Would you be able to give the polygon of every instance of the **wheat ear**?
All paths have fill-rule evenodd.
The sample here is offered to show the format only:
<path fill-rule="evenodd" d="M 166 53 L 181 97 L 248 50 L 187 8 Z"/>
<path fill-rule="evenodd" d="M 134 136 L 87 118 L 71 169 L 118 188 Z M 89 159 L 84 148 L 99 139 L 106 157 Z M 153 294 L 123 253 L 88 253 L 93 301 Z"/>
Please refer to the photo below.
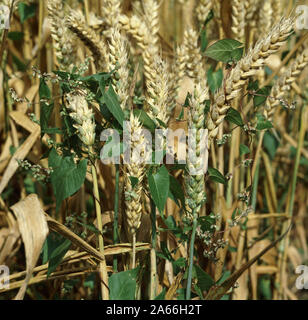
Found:
<path fill-rule="evenodd" d="M 128 225 L 128 231 L 129 235 L 132 239 L 133 245 L 133 269 L 135 266 L 135 253 L 136 237 L 136 233 L 140 226 L 141 222 L 141 218 L 143 210 L 142 207 L 142 193 L 143 187 L 142 183 L 145 176 L 145 168 L 146 164 L 138 159 L 141 152 L 143 157 L 146 153 L 145 146 L 145 138 L 142 132 L 142 126 L 138 118 L 131 114 L 130 120 L 131 140 L 131 147 L 132 153 L 130 162 L 124 166 L 125 199 L 127 223 Z M 137 178 L 137 183 L 133 186 L 131 178 Z"/>
<path fill-rule="evenodd" d="M 148 47 L 151 36 L 149 31 L 145 22 L 135 15 L 134 15 L 130 18 L 125 15 L 121 15 L 119 18 L 119 22 L 122 27 L 123 31 L 124 30 L 136 40 L 139 47 L 144 50 Z"/>
<path fill-rule="evenodd" d="M 270 30 L 272 26 L 273 14 L 273 10 L 271 1 L 265 0 L 263 0 L 263 1 L 260 6 L 259 17 L 259 25 L 262 30 L 263 33 L 268 33 Z"/>
<path fill-rule="evenodd" d="M 187 160 L 187 171 L 185 174 L 185 188 L 187 199 L 187 205 L 196 215 L 199 212 L 203 201 L 205 198 L 204 171 L 204 165 L 202 157 L 200 157 L 206 147 L 202 138 L 202 130 L 205 126 L 204 122 L 205 120 L 205 106 L 204 102 L 208 97 L 208 91 L 199 84 L 197 84 L 190 100 L 190 106 L 188 114 L 188 128 L 196 131 L 196 138 L 193 142 L 195 145 L 195 156 L 188 155 Z"/>
<path fill-rule="evenodd" d="M 295 21 L 291 18 L 287 19 L 283 18 L 278 25 L 275 26 L 270 32 L 267 37 L 260 39 L 253 48 L 249 50 L 247 54 L 238 62 L 236 66 L 231 72 L 229 76 L 225 81 L 225 85 L 215 94 L 214 101 L 209 114 L 207 123 L 207 127 L 209 130 L 209 137 L 214 138 L 218 132 L 218 126 L 224 119 L 228 110 L 229 110 L 231 101 L 238 96 L 243 87 L 243 85 L 247 83 L 248 78 L 254 76 L 262 66 L 264 66 L 265 61 L 271 54 L 276 52 L 285 44 L 286 40 L 291 33 Z"/>
<path fill-rule="evenodd" d="M 200 0 L 197 5 L 195 10 L 198 21 L 200 25 L 203 24 L 211 10 L 213 6 L 212 1 L 210 0 Z"/>
<path fill-rule="evenodd" d="M 64 9 L 61 0 L 48 0 L 47 6 L 49 19 L 51 23 L 51 33 L 53 41 L 53 45 L 58 62 L 61 70 L 68 70 L 70 66 L 74 61 L 74 55 L 75 49 L 74 45 L 67 28 L 64 22 L 64 15 L 63 11 Z"/>
<path fill-rule="evenodd" d="M 252 27 L 256 26 L 255 25 L 255 23 L 254 16 L 255 14 L 258 9 L 259 4 L 261 4 L 258 1 L 254 0 L 246 0 L 244 3 L 245 7 L 246 17 L 245 16 L 247 23 L 248 24 Z"/>
<path fill-rule="evenodd" d="M 180 87 L 180 84 L 185 74 L 185 70 L 186 66 L 187 56 L 185 46 L 181 45 L 176 48 L 176 50 L 175 57 L 172 65 L 171 65 L 169 93 L 169 97 L 167 105 L 168 107 L 168 117 L 170 118 L 174 109 L 176 106 L 176 99 L 177 99 Z"/>
<path fill-rule="evenodd" d="M 157 49 L 157 53 L 159 50 L 159 34 L 158 36 L 159 28 L 159 5 L 157 0 L 144 0 L 143 2 L 145 17 L 145 21 L 147 25 L 149 32 L 150 36 L 149 41 L 152 46 Z"/>
<path fill-rule="evenodd" d="M 85 146 L 90 147 L 94 144 L 95 138 L 95 125 L 94 116 L 92 111 L 89 107 L 84 93 L 78 93 L 70 93 L 66 96 L 68 103 L 68 107 L 70 111 L 70 116 L 75 122 L 74 126 L 78 131 L 78 136 Z"/>
<path fill-rule="evenodd" d="M 271 120 L 275 112 L 275 107 L 277 107 L 281 102 L 284 103 L 281 99 L 282 99 L 286 92 L 290 90 L 292 85 L 305 67 L 308 65 L 308 49 L 305 49 L 302 53 L 298 55 L 294 61 L 290 66 L 278 80 L 272 88 L 270 95 L 267 100 L 266 103 L 264 114 L 267 119 Z"/>
<path fill-rule="evenodd" d="M 243 43 L 244 43 L 245 37 L 245 9 L 244 0 L 233 0 L 232 3 L 232 30 L 234 38 Z"/>
<path fill-rule="evenodd" d="M 110 27 L 114 26 L 117 26 L 120 14 L 121 13 L 120 10 L 121 1 L 119 0 L 105 0 L 107 1 L 103 1 L 102 10 L 102 17 L 104 21 L 104 22 L 107 26 L 107 31 Z"/>
<path fill-rule="evenodd" d="M 110 71 L 116 69 L 115 78 L 115 90 L 119 98 L 122 110 L 126 109 L 126 104 L 128 99 L 129 93 L 129 76 L 128 59 L 127 42 L 123 35 L 119 31 L 118 27 L 112 27 L 110 36 L 109 45 L 109 67 Z"/>
<path fill-rule="evenodd" d="M 83 15 L 80 11 L 71 10 L 69 14 L 66 19 L 66 25 L 91 51 L 95 60 L 96 67 L 100 70 L 103 70 L 106 66 L 106 58 L 107 56 L 106 49 L 101 43 L 100 38 L 96 34 L 94 30 L 86 25 L 85 19 Z"/>
<path fill-rule="evenodd" d="M 273 18 L 273 22 L 274 24 L 278 23 L 280 18 L 282 15 L 283 10 L 281 0 L 271 0 L 272 9 L 274 13 Z"/>

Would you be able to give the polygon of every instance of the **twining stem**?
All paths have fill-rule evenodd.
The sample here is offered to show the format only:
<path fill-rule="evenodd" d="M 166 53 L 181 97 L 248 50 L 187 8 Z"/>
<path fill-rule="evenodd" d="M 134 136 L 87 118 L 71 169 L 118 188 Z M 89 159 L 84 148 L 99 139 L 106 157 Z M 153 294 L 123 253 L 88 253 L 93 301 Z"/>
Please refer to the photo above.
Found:
<path fill-rule="evenodd" d="M 118 219 L 119 199 L 119 177 L 120 169 L 119 164 L 116 164 L 115 166 L 116 170 L 115 179 L 115 189 L 114 208 L 114 215 L 113 234 L 113 240 L 114 244 L 117 244 L 119 240 L 118 231 Z M 117 272 L 117 256 L 115 255 L 113 259 L 113 266 L 114 272 Z"/>
<path fill-rule="evenodd" d="M 93 180 L 93 193 L 95 201 L 95 205 L 97 220 L 97 225 L 98 229 L 100 232 L 98 236 L 99 248 L 100 253 L 104 256 L 104 242 L 102 234 L 103 230 L 101 209 L 99 191 L 98 186 L 98 182 L 96 169 L 94 163 L 92 163 L 91 168 Z M 109 300 L 108 277 L 106 261 L 104 258 L 104 260 L 100 262 L 99 269 L 100 267 L 101 283 L 101 289 L 102 299 L 105 300 Z"/>
<path fill-rule="evenodd" d="M 155 252 L 157 236 L 156 235 L 156 207 L 152 199 L 151 200 L 151 210 L 152 230 L 152 247 L 150 253 L 150 262 L 151 266 L 150 279 L 150 300 L 154 300 L 156 296 L 156 283 L 157 275 L 156 254 L 156 250 Z"/>
<path fill-rule="evenodd" d="M 189 253 L 189 263 L 188 276 L 187 283 L 186 296 L 186 300 L 190 300 L 191 299 L 191 295 L 192 277 L 193 266 L 194 252 L 194 248 L 195 240 L 197 225 L 197 216 L 194 210 L 193 213 L 193 227 L 191 237 Z"/>

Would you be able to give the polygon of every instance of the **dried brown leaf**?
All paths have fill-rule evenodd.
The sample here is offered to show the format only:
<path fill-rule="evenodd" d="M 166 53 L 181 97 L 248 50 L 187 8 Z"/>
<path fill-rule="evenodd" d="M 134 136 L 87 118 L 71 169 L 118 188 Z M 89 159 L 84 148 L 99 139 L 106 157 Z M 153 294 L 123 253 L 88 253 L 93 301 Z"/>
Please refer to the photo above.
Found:
<path fill-rule="evenodd" d="M 17 219 L 18 224 L 19 228 L 23 241 L 25 249 L 26 261 L 26 276 L 24 281 L 22 285 L 15 298 L 17 300 L 23 300 L 26 290 L 28 284 L 32 275 L 33 270 L 36 264 L 40 254 L 41 250 L 49 231 L 44 213 L 44 212 L 38 199 L 37 195 L 31 194 L 25 199 L 20 201 L 11 207 Z"/>

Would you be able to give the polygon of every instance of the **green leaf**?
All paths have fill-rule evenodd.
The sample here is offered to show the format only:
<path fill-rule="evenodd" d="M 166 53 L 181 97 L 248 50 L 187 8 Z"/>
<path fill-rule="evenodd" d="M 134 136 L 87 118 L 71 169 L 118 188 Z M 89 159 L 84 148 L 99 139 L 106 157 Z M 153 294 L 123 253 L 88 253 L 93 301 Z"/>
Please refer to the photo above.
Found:
<path fill-rule="evenodd" d="M 32 4 L 28 5 L 26 3 L 22 2 L 18 4 L 18 10 L 20 18 L 21 23 L 24 23 L 24 21 L 30 18 L 35 16 L 36 14 L 36 4 Z"/>
<path fill-rule="evenodd" d="M 235 60 L 235 61 L 239 61 L 241 58 L 243 54 L 243 44 L 238 41 L 231 39 L 224 39 L 216 42 L 212 45 L 205 51 L 205 55 L 217 61 L 221 61 L 225 63 Z"/>
<path fill-rule="evenodd" d="M 257 124 L 256 129 L 259 130 L 266 130 L 272 128 L 273 128 L 273 127 L 272 123 L 268 120 L 266 120 L 264 116 L 259 114 L 257 114 Z"/>
<path fill-rule="evenodd" d="M 134 189 L 136 185 L 137 185 L 139 181 L 137 177 L 129 176 L 130 182 L 131 180 L 132 188 L 133 189 Z"/>
<path fill-rule="evenodd" d="M 202 216 L 198 217 L 198 224 L 203 232 L 213 232 L 213 230 L 212 226 L 216 224 L 216 219 L 214 218 L 210 215 L 206 216 Z"/>
<path fill-rule="evenodd" d="M 15 41 L 19 41 L 23 39 L 24 35 L 24 33 L 22 32 L 17 31 L 13 31 L 8 33 L 8 38 L 11 40 Z"/>
<path fill-rule="evenodd" d="M 43 137 L 44 133 L 47 133 L 49 121 L 54 107 L 54 104 L 47 104 L 44 102 L 42 102 L 41 105 L 40 119 L 41 129 L 41 134 Z M 48 133 L 50 134 L 50 130 Z M 56 129 L 58 128 L 53 128 Z M 57 133 L 56 131 L 55 133 Z"/>
<path fill-rule="evenodd" d="M 171 175 L 169 176 L 170 180 L 170 191 L 174 198 L 180 201 L 182 205 L 183 209 L 185 206 L 185 198 L 183 190 L 181 185 L 177 179 L 173 176 Z"/>
<path fill-rule="evenodd" d="M 240 156 L 247 154 L 249 154 L 251 152 L 248 146 L 244 145 L 245 144 L 240 144 Z"/>
<path fill-rule="evenodd" d="M 19 72 L 20 71 L 25 72 L 27 69 L 27 65 L 14 55 L 12 53 L 13 62 L 16 66 Z"/>
<path fill-rule="evenodd" d="M 197 265 L 194 266 L 195 270 L 197 279 L 197 284 L 199 288 L 203 291 L 208 291 L 214 284 L 215 283 L 211 276 L 209 275 Z"/>
<path fill-rule="evenodd" d="M 264 135 L 263 144 L 264 148 L 267 152 L 269 155 L 271 160 L 273 160 L 275 156 L 277 149 L 279 145 L 279 142 L 271 132 L 267 131 L 266 131 Z"/>
<path fill-rule="evenodd" d="M 227 112 L 226 118 L 225 119 L 232 123 L 233 123 L 239 126 L 243 126 L 244 124 L 243 120 L 242 119 L 241 114 L 235 109 L 231 107 Z"/>
<path fill-rule="evenodd" d="M 40 79 L 39 93 L 40 99 L 50 99 L 51 97 L 51 92 L 48 86 L 43 78 Z"/>
<path fill-rule="evenodd" d="M 267 86 L 265 87 L 260 89 L 256 91 L 253 99 L 254 105 L 254 107 L 257 107 L 263 104 L 267 99 L 270 94 L 271 90 L 271 86 Z"/>
<path fill-rule="evenodd" d="M 166 289 L 165 287 L 162 291 L 154 300 L 165 300 L 166 290 Z"/>
<path fill-rule="evenodd" d="M 48 261 L 48 267 L 47 276 L 48 276 L 54 271 L 55 271 L 59 264 L 62 262 L 63 258 L 69 249 L 71 242 L 70 240 L 64 238 L 58 234 L 53 232 L 48 235 L 48 236 L 44 244 L 43 249 L 43 264 L 47 263 Z"/>
<path fill-rule="evenodd" d="M 157 172 L 153 174 L 149 172 L 148 177 L 149 185 L 151 196 L 156 206 L 162 215 L 168 195 L 169 190 L 170 180 L 168 171 L 165 166 L 161 166 Z"/>
<path fill-rule="evenodd" d="M 201 31 L 200 35 L 201 41 L 201 52 L 204 52 L 206 49 L 208 44 L 207 33 L 205 28 L 204 27 Z"/>
<path fill-rule="evenodd" d="M 226 178 L 220 173 L 217 169 L 209 167 L 208 170 L 210 179 L 213 181 L 223 184 L 226 184 L 227 182 Z"/>
<path fill-rule="evenodd" d="M 154 131 L 156 127 L 155 123 L 148 115 L 144 110 L 140 109 L 135 109 L 133 112 L 134 116 L 137 117 L 142 125 L 147 128 L 151 131 Z"/>
<path fill-rule="evenodd" d="M 204 52 L 206 50 L 208 43 L 206 28 L 206 27 L 211 20 L 213 19 L 214 15 L 213 10 L 211 10 L 208 15 L 206 19 L 203 24 L 200 34 L 201 42 L 201 52 Z"/>
<path fill-rule="evenodd" d="M 140 268 L 139 267 L 135 268 L 136 269 L 121 272 L 112 274 L 110 278 L 109 278 L 110 300 L 135 300 L 136 283 L 136 279 Z"/>
<path fill-rule="evenodd" d="M 123 123 L 125 119 L 123 111 L 118 100 L 118 98 L 112 86 L 110 85 L 108 89 L 108 90 L 103 93 L 103 100 L 105 103 L 107 107 L 110 112 L 119 123 L 121 126 L 122 127 L 123 127 Z"/>
<path fill-rule="evenodd" d="M 208 70 L 207 74 L 207 78 L 210 90 L 213 93 L 221 87 L 223 79 L 223 73 L 222 69 L 220 69 L 215 72 L 214 72 L 212 67 Z"/>
<path fill-rule="evenodd" d="M 259 286 L 258 284 L 259 291 L 261 295 L 261 298 L 263 298 L 267 300 L 272 300 L 272 293 L 271 284 L 271 280 L 269 276 L 265 275 L 266 276 L 262 276 L 259 280 Z"/>
<path fill-rule="evenodd" d="M 76 165 L 74 161 L 74 156 L 66 157 L 62 157 L 58 155 L 54 148 L 50 153 L 48 158 L 49 166 L 53 168 L 53 172 L 51 175 L 51 181 L 55 195 L 56 199 L 56 210 L 58 211 L 61 203 L 63 200 L 69 197 L 79 190 L 83 184 L 86 176 L 87 166 L 87 159 L 82 160 Z"/>

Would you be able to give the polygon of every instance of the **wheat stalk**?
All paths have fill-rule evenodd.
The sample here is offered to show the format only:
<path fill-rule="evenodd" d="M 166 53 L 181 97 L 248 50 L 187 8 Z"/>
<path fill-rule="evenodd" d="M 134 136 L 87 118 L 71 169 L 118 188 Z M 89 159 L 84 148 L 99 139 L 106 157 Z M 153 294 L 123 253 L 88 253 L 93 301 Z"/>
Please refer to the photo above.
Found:
<path fill-rule="evenodd" d="M 287 19 L 283 18 L 279 24 L 275 26 L 266 37 L 259 40 L 253 48 L 249 50 L 247 54 L 239 61 L 226 80 L 224 86 L 215 94 L 214 103 L 212 106 L 208 117 L 207 126 L 209 130 L 209 137 L 212 138 L 216 136 L 218 132 L 218 126 L 224 119 L 230 107 L 230 103 L 234 98 L 238 97 L 243 87 L 243 85 L 247 83 L 248 78 L 254 76 L 264 64 L 266 59 L 272 54 L 276 52 L 284 45 L 287 38 L 291 33 L 295 21 L 291 18 Z"/>
<path fill-rule="evenodd" d="M 264 114 L 267 119 L 271 120 L 275 112 L 275 108 L 281 103 L 282 99 L 286 92 L 288 92 L 291 88 L 292 83 L 294 83 L 296 79 L 307 65 L 308 63 L 308 49 L 305 49 L 302 53 L 298 55 L 294 61 L 290 66 L 279 79 L 278 79 L 273 87 L 269 96 L 267 99 Z"/>

